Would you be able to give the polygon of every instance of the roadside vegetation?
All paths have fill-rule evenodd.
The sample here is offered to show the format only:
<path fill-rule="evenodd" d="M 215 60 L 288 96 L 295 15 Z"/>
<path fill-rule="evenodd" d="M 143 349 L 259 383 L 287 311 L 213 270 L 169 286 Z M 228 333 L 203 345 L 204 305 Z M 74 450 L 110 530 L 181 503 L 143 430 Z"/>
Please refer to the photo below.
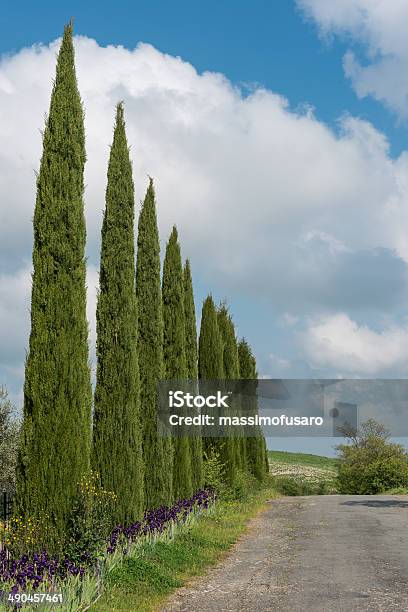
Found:
<path fill-rule="evenodd" d="M 33 223 L 34 234 L 30 337 L 26 360 L 21 430 L 11 419 L 11 407 L 3 390 L 0 394 L 0 483 L 6 492 L 1 508 L 0 539 L 0 600 L 5 591 L 11 596 L 6 605 L 29 608 L 37 600 L 25 599 L 28 592 L 41 590 L 53 606 L 52 594 L 63 592 L 63 610 L 84 610 L 104 593 L 113 571 L 120 573 L 130 559 L 143 558 L 156 544 L 173 542 L 175 536 L 205 517 L 216 503 L 214 523 L 227 526 L 225 546 L 229 540 L 226 513 L 263 486 L 268 472 L 265 438 L 260 430 L 252 437 L 206 438 L 198 428 L 190 435 L 162 435 L 157 425 L 157 384 L 163 380 L 204 380 L 258 379 L 256 361 L 248 341 L 237 337 L 232 315 L 226 303 L 217 304 L 209 294 L 203 304 L 198 335 L 191 268 L 184 256 L 176 226 L 167 240 L 162 271 L 154 184 L 151 178 L 138 218 L 137 244 L 135 240 L 136 210 L 132 163 L 126 133 L 124 103 L 118 102 L 107 171 L 106 192 L 101 235 L 101 251 L 96 313 L 96 381 L 93 393 L 90 374 L 86 290 L 86 228 L 84 210 L 84 167 L 86 159 L 84 113 L 76 76 L 72 21 L 65 28 L 59 51 L 49 110 L 45 123 Z M 255 400 L 249 408 L 256 415 L 258 408 Z M 236 524 L 244 525 L 245 509 Z"/>
<path fill-rule="evenodd" d="M 172 539 L 158 541 L 144 545 L 138 550 L 136 555 L 128 557 L 110 573 L 106 580 L 106 588 L 101 598 L 90 609 L 95 612 L 110 612 L 134 610 L 145 612 L 156 610 L 172 592 L 220 561 L 245 530 L 249 519 L 265 506 L 266 501 L 277 496 L 273 481 L 269 476 L 261 483 L 249 477 L 244 488 L 238 490 L 223 486 L 223 496 L 204 513 L 175 533 Z"/>
<path fill-rule="evenodd" d="M 268 451 L 269 462 L 270 466 L 270 474 L 273 476 L 275 485 L 278 491 L 285 495 L 302 495 L 333 494 L 338 492 L 337 478 L 338 468 L 338 460 L 334 458 L 323 457 L 317 455 L 279 451 Z"/>
<path fill-rule="evenodd" d="M 403 446 L 390 441 L 390 434 L 384 426 L 372 419 L 368 419 L 357 429 L 347 426 L 342 428 L 341 432 L 347 441 L 336 446 L 337 458 L 331 458 L 308 454 L 277 451 L 268 451 L 270 471 L 278 491 L 285 495 L 348 494 L 408 494 L 408 451 Z"/>
<path fill-rule="evenodd" d="M 355 494 L 378 494 L 388 492 L 392 494 L 403 494 L 408 492 L 408 450 L 401 445 L 389 441 L 390 433 L 384 426 L 372 419 L 368 419 L 359 429 L 349 428 L 344 428 L 343 432 L 349 443 L 339 445 L 337 449 L 339 456 L 339 472 L 338 476 L 339 492 Z"/>

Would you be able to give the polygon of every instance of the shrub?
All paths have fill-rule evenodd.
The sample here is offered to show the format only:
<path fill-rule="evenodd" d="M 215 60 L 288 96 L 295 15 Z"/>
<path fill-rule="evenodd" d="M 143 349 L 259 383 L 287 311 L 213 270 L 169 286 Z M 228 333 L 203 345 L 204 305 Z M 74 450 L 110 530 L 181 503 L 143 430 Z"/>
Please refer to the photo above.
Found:
<path fill-rule="evenodd" d="M 408 486 L 408 455 L 403 446 L 388 441 L 389 433 L 383 426 L 372 419 L 362 424 L 360 430 L 348 430 L 345 435 L 349 440 L 349 444 L 342 444 L 337 447 L 340 457 L 338 481 L 340 493 L 361 494 L 374 494 L 384 492 L 388 489 Z"/>
<path fill-rule="evenodd" d="M 226 486 L 225 483 L 225 467 L 221 460 L 219 453 L 212 447 L 208 453 L 204 453 L 203 473 L 204 487 L 214 490 L 217 496 L 221 496 L 225 491 Z"/>
<path fill-rule="evenodd" d="M 229 501 L 243 501 L 248 498 L 251 491 L 253 491 L 259 487 L 259 482 L 251 473 L 240 470 L 236 472 L 235 479 L 231 485 L 225 487 L 223 494 L 223 498 Z"/>
<path fill-rule="evenodd" d="M 218 498 L 227 501 L 241 501 L 245 500 L 250 492 L 256 490 L 260 485 L 256 478 L 251 474 L 242 470 L 238 470 L 232 483 L 227 482 L 227 478 L 225 466 L 221 459 L 220 454 L 213 446 L 209 452 L 204 454 L 203 470 L 205 487 L 214 491 Z"/>
<path fill-rule="evenodd" d="M 31 554 L 38 550 L 46 541 L 48 537 L 47 528 L 48 524 L 46 521 L 28 517 L 19 516 L 15 516 L 5 522 L 0 522 L 0 550 L 6 549 L 11 556 L 16 557 L 23 555 Z"/>
<path fill-rule="evenodd" d="M 388 489 L 393 489 L 408 486 L 408 461 L 404 461 L 397 457 L 380 459 L 370 464 L 364 471 L 364 481 L 365 493 L 379 493 L 384 492 Z"/>
<path fill-rule="evenodd" d="M 274 484 L 276 488 L 281 494 L 289 496 L 325 495 L 338 493 L 334 482 L 327 480 L 321 480 L 317 482 L 313 482 L 303 479 L 284 476 L 279 476 L 274 478 Z"/>
<path fill-rule="evenodd" d="M 78 485 L 78 495 L 69 520 L 67 538 L 64 548 L 64 553 L 74 562 L 82 561 L 84 557 L 91 559 L 96 559 L 108 537 L 112 526 L 112 518 L 117 500 L 116 494 L 105 490 L 98 485 L 99 478 L 97 473 L 91 470 L 89 474 L 83 477 Z"/>

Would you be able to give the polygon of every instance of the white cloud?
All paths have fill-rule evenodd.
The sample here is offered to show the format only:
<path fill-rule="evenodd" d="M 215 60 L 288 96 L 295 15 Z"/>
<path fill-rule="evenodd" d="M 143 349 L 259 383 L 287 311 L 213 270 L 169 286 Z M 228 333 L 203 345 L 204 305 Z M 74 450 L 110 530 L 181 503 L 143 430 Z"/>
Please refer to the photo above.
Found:
<path fill-rule="evenodd" d="M 288 312 L 284 312 L 280 319 L 280 322 L 282 326 L 287 327 L 291 327 L 295 326 L 298 322 L 299 321 L 299 317 Z"/>
<path fill-rule="evenodd" d="M 345 55 L 344 62 L 345 73 L 352 81 L 358 95 L 362 97 L 370 95 L 383 102 L 403 118 L 408 118 L 408 38 L 406 34 L 408 19 L 408 3 L 404 0 L 297 0 L 298 4 L 309 17 L 316 21 L 323 35 L 338 34 L 364 46 L 366 52 L 363 64 L 351 50 Z"/>
<path fill-rule="evenodd" d="M 342 117 L 338 134 L 316 119 L 308 107 L 305 112 L 292 111 L 287 100 L 271 91 L 256 89 L 246 98 L 220 74 L 198 73 L 190 64 L 143 44 L 131 51 L 120 47 L 101 47 L 94 41 L 81 36 L 75 40 L 79 86 L 84 100 L 88 159 L 86 170 L 86 209 L 89 263 L 88 283 L 91 296 L 87 313 L 93 319 L 104 191 L 115 104 L 124 99 L 128 136 L 133 160 L 137 201 L 143 198 L 149 175 L 155 176 L 162 247 L 174 222 L 178 225 L 184 254 L 192 259 L 193 271 L 203 284 L 228 296 L 236 292 L 256 300 L 261 293 L 296 317 L 305 307 L 305 302 L 330 300 L 342 286 L 333 271 L 341 257 L 383 246 L 408 261 L 408 155 L 404 153 L 396 161 L 389 158 L 387 139 L 369 123 L 350 117 Z M 35 197 L 35 172 L 39 164 L 44 113 L 48 107 L 59 41 L 46 46 L 37 46 L 0 59 L 0 137 L 2 144 L 0 161 L 0 273 L 4 275 L 3 285 L 28 282 L 33 232 L 31 222 Z M 2 345 L 9 366 L 20 366 L 27 343 L 29 319 L 27 301 L 28 291 L 21 289 L 0 294 L 1 328 L 12 326 L 19 331 Z M 386 277 L 400 262 L 391 256 Z M 387 299 L 400 299 L 394 286 Z M 366 277 L 377 288 L 382 279 Z M 371 304 L 378 296 L 368 292 Z M 94 344 L 94 323 L 90 325 Z"/>
<path fill-rule="evenodd" d="M 16 274 L 0 274 L 0 365 L 5 366 L 13 366 L 17 360 L 20 361 L 24 355 L 22 355 L 21 347 L 25 344 L 29 326 L 29 306 L 31 279 L 30 267 L 27 265 L 19 270 Z"/>
<path fill-rule="evenodd" d="M 269 354 L 269 359 L 272 365 L 274 373 L 276 373 L 276 369 L 281 370 L 285 370 L 289 368 L 291 364 L 290 360 L 289 360 L 278 355 L 273 353 Z"/>
<path fill-rule="evenodd" d="M 345 376 L 359 374 L 372 376 L 387 370 L 398 368 L 407 371 L 408 355 L 408 327 L 391 326 L 381 331 L 375 331 L 364 325 L 359 325 L 342 312 L 334 315 L 330 315 L 317 321 L 311 322 L 306 332 L 301 337 L 304 351 L 314 366 L 330 368 L 339 371 Z"/>

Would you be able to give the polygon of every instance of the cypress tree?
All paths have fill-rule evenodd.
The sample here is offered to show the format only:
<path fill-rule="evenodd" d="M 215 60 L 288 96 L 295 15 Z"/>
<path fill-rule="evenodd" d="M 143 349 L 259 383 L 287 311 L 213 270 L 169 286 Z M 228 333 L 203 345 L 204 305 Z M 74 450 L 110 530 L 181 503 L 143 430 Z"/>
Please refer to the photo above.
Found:
<path fill-rule="evenodd" d="M 224 378 L 223 351 L 223 347 L 222 338 L 219 330 L 217 318 L 217 311 L 212 297 L 210 294 L 204 301 L 202 309 L 199 342 L 199 359 L 198 363 L 199 379 L 206 380 L 219 380 Z M 217 449 L 222 459 L 224 443 L 222 438 L 213 438 L 203 437 L 203 451 L 207 454 L 213 449 Z"/>
<path fill-rule="evenodd" d="M 197 331 L 195 309 L 193 287 L 191 271 L 189 260 L 186 260 L 183 273 L 184 279 L 184 297 L 186 352 L 186 356 L 187 378 L 192 381 L 198 380 L 198 360 Z M 202 440 L 200 434 L 190 436 L 192 473 L 192 481 L 193 491 L 199 490 L 202 486 Z"/>
<path fill-rule="evenodd" d="M 239 378 L 239 364 L 238 349 L 233 322 L 226 305 L 222 304 L 218 310 L 217 316 L 217 320 L 222 340 L 223 348 L 223 366 L 224 374 L 226 379 L 235 380 Z M 236 478 L 237 468 L 241 466 L 241 439 L 229 435 L 224 442 L 223 455 L 223 461 L 226 467 L 226 473 L 228 482 L 232 484 Z"/>
<path fill-rule="evenodd" d="M 33 266 L 31 305 L 31 329 L 28 354 L 25 367 L 24 402 L 24 418 L 18 464 L 17 495 L 20 511 L 31 516 L 41 516 L 45 522 L 45 511 L 58 539 L 62 536 L 77 488 L 77 483 L 89 467 L 92 395 L 88 359 L 88 327 L 86 317 L 86 264 L 84 255 L 86 235 L 83 196 L 84 185 L 83 175 L 86 158 L 82 104 L 78 90 L 74 64 L 73 27 L 71 22 L 65 28 L 58 59 L 49 112 L 43 135 L 43 150 L 37 182 L 37 195 L 33 222 L 34 230 Z"/>
<path fill-rule="evenodd" d="M 157 383 L 163 376 L 163 329 L 160 266 L 160 248 L 156 212 L 155 194 L 152 178 L 149 183 L 138 221 L 138 243 L 136 274 L 136 291 L 138 306 L 138 346 L 140 377 L 140 390 L 142 445 L 145 470 L 145 508 L 154 508 L 163 504 L 168 505 L 172 500 L 172 446 L 171 437 L 163 438 L 158 435 L 157 426 Z"/>
<path fill-rule="evenodd" d="M 218 325 L 216 308 L 212 296 L 208 295 L 203 304 L 199 340 L 199 379 L 209 380 L 224 379 L 223 348 L 222 340 Z"/>
<path fill-rule="evenodd" d="M 163 340 L 164 376 L 166 380 L 185 380 L 187 376 L 185 319 L 184 306 L 184 287 L 182 263 L 177 231 L 176 227 L 173 227 L 167 246 L 164 260 L 162 288 L 164 333 Z M 179 435 L 174 437 L 173 443 L 174 447 L 173 474 L 173 495 L 175 499 L 190 497 L 192 493 L 192 472 L 190 443 L 188 435 Z"/>
<path fill-rule="evenodd" d="M 92 463 L 99 475 L 102 488 L 115 492 L 118 497 L 116 513 L 112 518 L 115 523 L 130 523 L 139 517 L 143 509 L 143 471 L 139 417 L 139 375 L 137 349 L 137 312 L 135 286 L 134 203 L 134 189 L 131 164 L 125 129 L 123 105 L 117 104 L 116 120 L 109 161 L 105 211 L 103 219 L 100 270 L 100 285 L 96 310 L 97 333 L 97 370 L 94 409 L 93 446 Z"/>
<path fill-rule="evenodd" d="M 249 471 L 258 479 L 261 480 L 265 473 L 265 442 L 262 430 L 259 426 L 255 436 L 246 438 L 246 459 Z M 258 376 L 256 368 L 256 360 L 249 345 L 244 338 L 238 343 L 238 349 L 240 368 L 240 378 L 247 379 L 256 380 Z M 256 397 L 248 399 L 249 407 L 255 416 L 258 410 Z"/>

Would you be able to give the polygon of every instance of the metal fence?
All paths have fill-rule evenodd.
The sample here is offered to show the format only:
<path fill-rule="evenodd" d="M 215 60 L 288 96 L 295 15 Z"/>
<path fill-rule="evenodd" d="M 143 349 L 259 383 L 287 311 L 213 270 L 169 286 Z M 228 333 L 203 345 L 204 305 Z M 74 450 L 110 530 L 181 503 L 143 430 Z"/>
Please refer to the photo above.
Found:
<path fill-rule="evenodd" d="M 1 495 L 0 516 L 0 520 L 6 521 L 11 517 L 13 509 L 13 495 L 7 492 L 3 492 Z"/>

